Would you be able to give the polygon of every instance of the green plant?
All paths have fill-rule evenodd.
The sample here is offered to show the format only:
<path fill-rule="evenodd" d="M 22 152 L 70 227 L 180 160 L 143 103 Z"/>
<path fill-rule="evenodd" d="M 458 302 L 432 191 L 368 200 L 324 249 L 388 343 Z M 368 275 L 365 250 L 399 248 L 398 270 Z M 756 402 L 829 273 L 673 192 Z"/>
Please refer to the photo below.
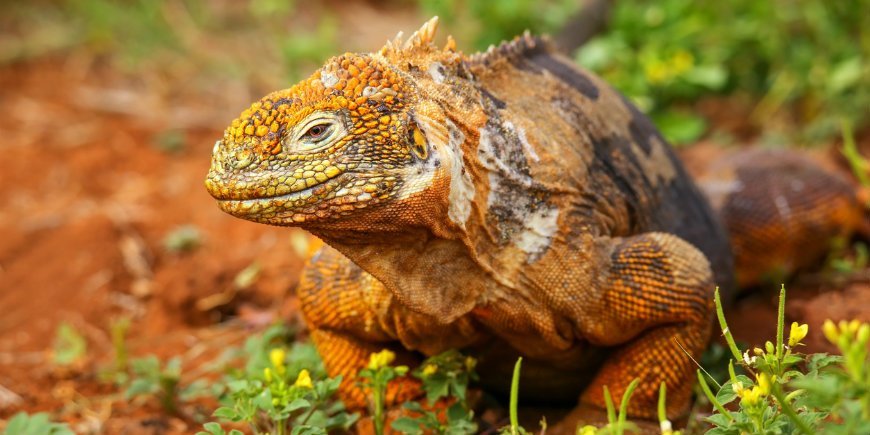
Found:
<path fill-rule="evenodd" d="M 844 357 L 819 354 L 806 356 L 795 351 L 808 332 L 808 326 L 792 323 L 787 341 L 784 336 L 785 286 L 780 290 L 776 343 L 767 341 L 763 347 L 741 353 L 728 328 L 717 289 L 715 299 L 719 323 L 734 359 L 729 366 L 730 379 L 714 393 L 699 370 L 698 377 L 702 389 L 716 411 L 706 420 L 715 426 L 707 434 L 772 433 L 865 433 L 870 431 L 870 371 L 864 369 L 868 362 L 867 344 L 870 339 L 870 324 L 854 322 L 841 322 L 838 327 L 828 320 L 822 329 L 826 337 L 842 351 Z M 733 361 L 741 365 L 751 376 L 737 375 L 734 369 Z M 738 399 L 737 410 L 729 410 L 724 406 Z M 805 364 L 806 372 L 800 370 Z"/>
<path fill-rule="evenodd" d="M 181 385 L 181 358 L 173 357 L 161 368 L 161 362 L 156 356 L 150 355 L 146 357 L 130 360 L 130 367 L 132 372 L 131 381 L 125 392 L 125 397 L 130 398 L 141 396 L 153 396 L 157 398 L 166 413 L 175 415 L 179 414 L 179 403 L 200 396 L 207 394 L 204 380 L 199 380 L 185 385 Z"/>
<path fill-rule="evenodd" d="M 73 435 L 74 433 L 66 424 L 50 422 L 48 413 L 39 413 L 30 415 L 23 411 L 14 415 L 9 421 L 3 433 L 6 435 Z"/>
<path fill-rule="evenodd" d="M 387 387 L 390 381 L 398 377 L 403 376 L 408 372 L 408 367 L 403 365 L 397 366 L 390 366 L 395 359 L 395 354 L 391 351 L 385 349 L 377 353 L 372 353 L 368 366 L 359 372 L 358 376 L 365 387 L 370 390 L 372 395 L 371 410 L 376 435 L 382 435 L 384 432 L 385 418 L 385 403 Z"/>
<path fill-rule="evenodd" d="M 860 153 L 856 144 L 854 135 L 851 123 L 844 119 L 841 123 L 841 128 L 843 143 L 841 152 L 848 162 L 852 172 L 863 188 L 870 188 L 870 161 Z M 866 205 L 870 208 L 870 202 Z"/>
<path fill-rule="evenodd" d="M 62 322 L 58 327 L 55 339 L 53 345 L 52 359 L 55 364 L 64 365 L 71 365 L 82 359 L 87 354 L 87 343 L 84 337 L 72 326 L 66 322 Z"/>
<path fill-rule="evenodd" d="M 779 135 L 804 142 L 816 142 L 835 138 L 842 118 L 857 127 L 865 126 L 870 119 L 870 66 L 865 55 L 870 46 L 861 17 L 869 13 L 866 2 L 859 0 L 838 1 L 806 0 L 796 9 L 786 0 L 765 1 L 737 0 L 726 2 L 695 2 L 691 0 L 666 0 L 655 2 L 629 0 L 615 2 L 608 31 L 581 48 L 576 56 L 580 63 L 596 71 L 626 94 L 654 119 L 666 137 L 677 143 L 691 142 L 707 130 L 706 122 L 690 104 L 702 97 L 712 95 L 732 95 L 752 105 L 746 109 L 749 123 L 769 136 Z"/>
<path fill-rule="evenodd" d="M 476 49 L 481 50 L 492 44 L 496 44 L 511 39 L 527 30 L 531 30 L 538 34 L 556 32 L 578 6 L 576 1 L 564 0 L 504 0 L 496 2 L 485 0 L 420 0 L 419 5 L 427 16 L 437 15 L 454 30 L 463 33 L 458 35 L 463 40 L 471 42 Z"/>
<path fill-rule="evenodd" d="M 128 368 L 128 351 L 126 339 L 131 322 L 130 317 L 122 317 L 111 320 L 109 327 L 113 350 L 113 361 L 110 367 L 104 367 L 99 371 L 98 376 L 101 381 L 109 382 L 119 386 L 126 384 L 129 379 Z"/>
<path fill-rule="evenodd" d="M 831 245 L 826 262 L 826 269 L 835 273 L 842 274 L 850 274 L 865 269 L 870 263 L 870 251 L 866 243 L 859 241 L 853 242 L 850 249 L 849 240 L 841 237 L 837 237 L 832 240 Z"/>
<path fill-rule="evenodd" d="M 529 434 L 523 427 L 519 425 L 518 416 L 519 386 L 519 379 L 521 371 L 522 361 L 522 357 L 520 357 L 515 364 L 512 377 L 511 384 L 509 404 L 509 426 L 503 428 L 498 432 L 502 434 L 516 435 Z"/>
<path fill-rule="evenodd" d="M 168 252 L 175 253 L 187 252 L 192 251 L 201 245 L 203 237 L 201 231 L 196 226 L 187 224 L 179 226 L 175 228 L 166 235 L 163 240 L 164 249 Z"/>
<path fill-rule="evenodd" d="M 420 380 L 423 390 L 426 394 L 429 407 L 425 407 L 418 401 L 408 402 L 402 407 L 416 417 L 405 416 L 397 418 L 391 425 L 393 429 L 403 433 L 414 434 L 430 433 L 445 434 L 463 434 L 476 432 L 478 426 L 473 422 L 474 414 L 468 404 L 466 394 L 469 382 L 477 378 L 474 369 L 476 362 L 474 358 L 464 356 L 456 350 L 451 350 L 429 358 L 411 373 Z M 433 408 L 439 400 L 444 400 L 445 406 L 448 405 L 443 420 Z"/>
<path fill-rule="evenodd" d="M 627 411 L 631 396 L 639 384 L 640 379 L 634 379 L 629 385 L 623 396 L 617 413 L 609 390 L 605 385 L 604 394 L 608 424 L 600 428 L 592 425 L 577 427 L 576 434 L 581 435 L 621 435 L 635 430 L 636 426 L 627 420 Z M 519 379 L 521 368 L 522 358 L 519 358 L 515 365 L 511 383 L 511 388 L 509 410 L 509 425 L 502 428 L 499 433 L 503 435 L 526 435 L 531 433 L 519 425 L 517 411 L 518 407 Z M 665 405 L 666 395 L 664 382 L 662 383 L 659 396 L 658 411 L 662 433 L 668 435 L 680 435 L 680 432 L 671 430 L 671 424 L 665 414 Z M 541 433 L 546 433 L 546 421 L 542 419 L 541 424 L 542 428 Z"/>
<path fill-rule="evenodd" d="M 294 434 L 325 434 L 330 431 L 348 429 L 356 420 L 359 415 L 346 413 L 343 404 L 335 398 L 341 378 L 326 378 L 322 363 L 312 344 L 296 342 L 287 347 L 286 343 L 292 339 L 292 331 L 284 325 L 274 325 L 262 333 L 248 339 L 240 353 L 248 357 L 243 369 L 231 369 L 221 384 L 223 406 L 214 411 L 214 416 L 229 421 L 246 423 L 253 433 Z M 224 430 L 216 421 L 205 424 L 203 434 L 224 434 Z"/>

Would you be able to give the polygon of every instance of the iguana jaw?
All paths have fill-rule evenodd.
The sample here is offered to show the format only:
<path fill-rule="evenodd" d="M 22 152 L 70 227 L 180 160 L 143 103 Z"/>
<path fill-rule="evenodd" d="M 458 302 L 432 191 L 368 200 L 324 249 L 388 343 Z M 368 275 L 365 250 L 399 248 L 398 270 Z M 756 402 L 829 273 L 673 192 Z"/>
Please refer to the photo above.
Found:
<path fill-rule="evenodd" d="M 280 195 L 268 196 L 263 189 L 248 190 L 246 196 L 231 198 L 220 198 L 220 188 L 212 183 L 211 179 L 206 183 L 209 190 L 218 200 L 219 207 L 225 212 L 242 219 L 279 226 L 296 226 L 322 220 L 333 220 L 350 215 L 356 211 L 377 204 L 392 191 L 398 179 L 394 176 L 379 176 L 357 173 L 344 173 L 324 182 L 296 191 Z"/>

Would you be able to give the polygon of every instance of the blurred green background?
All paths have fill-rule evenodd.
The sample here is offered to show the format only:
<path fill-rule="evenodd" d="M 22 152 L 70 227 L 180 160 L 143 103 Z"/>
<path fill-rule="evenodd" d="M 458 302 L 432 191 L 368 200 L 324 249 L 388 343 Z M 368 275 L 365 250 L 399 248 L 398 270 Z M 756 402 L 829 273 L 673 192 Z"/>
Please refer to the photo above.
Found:
<path fill-rule="evenodd" d="M 867 0 L 732 0 L 724 2 L 612 0 L 606 29 L 572 54 L 578 63 L 599 73 L 648 112 L 670 139 L 679 144 L 691 142 L 706 134 L 729 142 L 735 134 L 777 143 L 810 144 L 829 142 L 839 136 L 842 121 L 859 129 L 867 126 L 870 109 L 870 5 Z M 210 1 L 202 0 L 66 0 L 58 2 L 17 2 L 7 6 L 1 23 L 6 33 L 0 45 L 0 61 L 8 63 L 53 52 L 85 48 L 107 58 L 129 74 L 145 70 L 162 72 L 169 80 L 179 77 L 179 71 L 193 70 L 201 83 L 224 78 L 247 81 L 260 88 L 283 87 L 309 73 L 323 60 L 344 50 L 370 51 L 378 47 L 337 28 L 343 14 L 360 2 L 304 2 L 293 0 Z M 529 29 L 535 33 L 558 33 L 588 1 L 576 0 L 407 0 L 370 3 L 379 13 L 360 16 L 360 27 L 387 35 L 406 29 L 409 19 L 439 15 L 445 28 L 466 52 L 481 49 Z"/>

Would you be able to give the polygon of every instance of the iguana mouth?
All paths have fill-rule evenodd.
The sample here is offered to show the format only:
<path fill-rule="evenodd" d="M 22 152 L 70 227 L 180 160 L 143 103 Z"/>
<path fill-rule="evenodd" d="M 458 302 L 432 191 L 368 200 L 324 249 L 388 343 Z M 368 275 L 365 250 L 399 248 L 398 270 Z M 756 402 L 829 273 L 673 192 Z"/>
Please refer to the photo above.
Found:
<path fill-rule="evenodd" d="M 305 188 L 280 195 L 258 195 L 264 192 L 260 190 L 248 192 L 258 196 L 252 196 L 241 198 L 219 198 L 218 202 L 221 209 L 230 214 L 241 217 L 267 215 L 271 214 L 275 215 L 284 212 L 288 212 L 314 206 L 318 203 L 334 198 L 334 194 L 340 183 L 334 178 Z"/>

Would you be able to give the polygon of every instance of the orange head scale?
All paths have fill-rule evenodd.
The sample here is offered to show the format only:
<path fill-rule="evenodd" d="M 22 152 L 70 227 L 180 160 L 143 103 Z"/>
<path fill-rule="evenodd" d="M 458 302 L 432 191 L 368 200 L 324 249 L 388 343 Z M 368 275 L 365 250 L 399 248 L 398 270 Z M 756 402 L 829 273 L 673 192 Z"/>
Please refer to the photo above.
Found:
<path fill-rule="evenodd" d="M 432 202 L 432 189 L 449 182 L 450 162 L 442 163 L 432 146 L 448 146 L 442 110 L 421 88 L 427 86 L 420 81 L 442 82 L 448 68 L 459 68 L 461 56 L 456 53 L 451 38 L 445 48 L 437 50 L 431 42 L 437 25 L 437 18 L 428 22 L 403 45 L 398 37 L 375 54 L 345 54 L 331 59 L 310 77 L 290 88 L 269 94 L 244 111 L 226 130 L 222 138 L 215 145 L 206 187 L 224 211 L 241 218 L 277 225 L 301 225 L 312 227 L 327 223 L 332 227 L 361 228 L 372 223 L 416 219 L 406 214 L 416 209 L 406 204 L 392 211 L 393 203 L 408 201 L 417 202 L 416 213 L 432 213 L 422 205 Z M 380 210 L 373 218 L 371 210 Z M 431 141 L 433 135 L 443 140 Z"/>

